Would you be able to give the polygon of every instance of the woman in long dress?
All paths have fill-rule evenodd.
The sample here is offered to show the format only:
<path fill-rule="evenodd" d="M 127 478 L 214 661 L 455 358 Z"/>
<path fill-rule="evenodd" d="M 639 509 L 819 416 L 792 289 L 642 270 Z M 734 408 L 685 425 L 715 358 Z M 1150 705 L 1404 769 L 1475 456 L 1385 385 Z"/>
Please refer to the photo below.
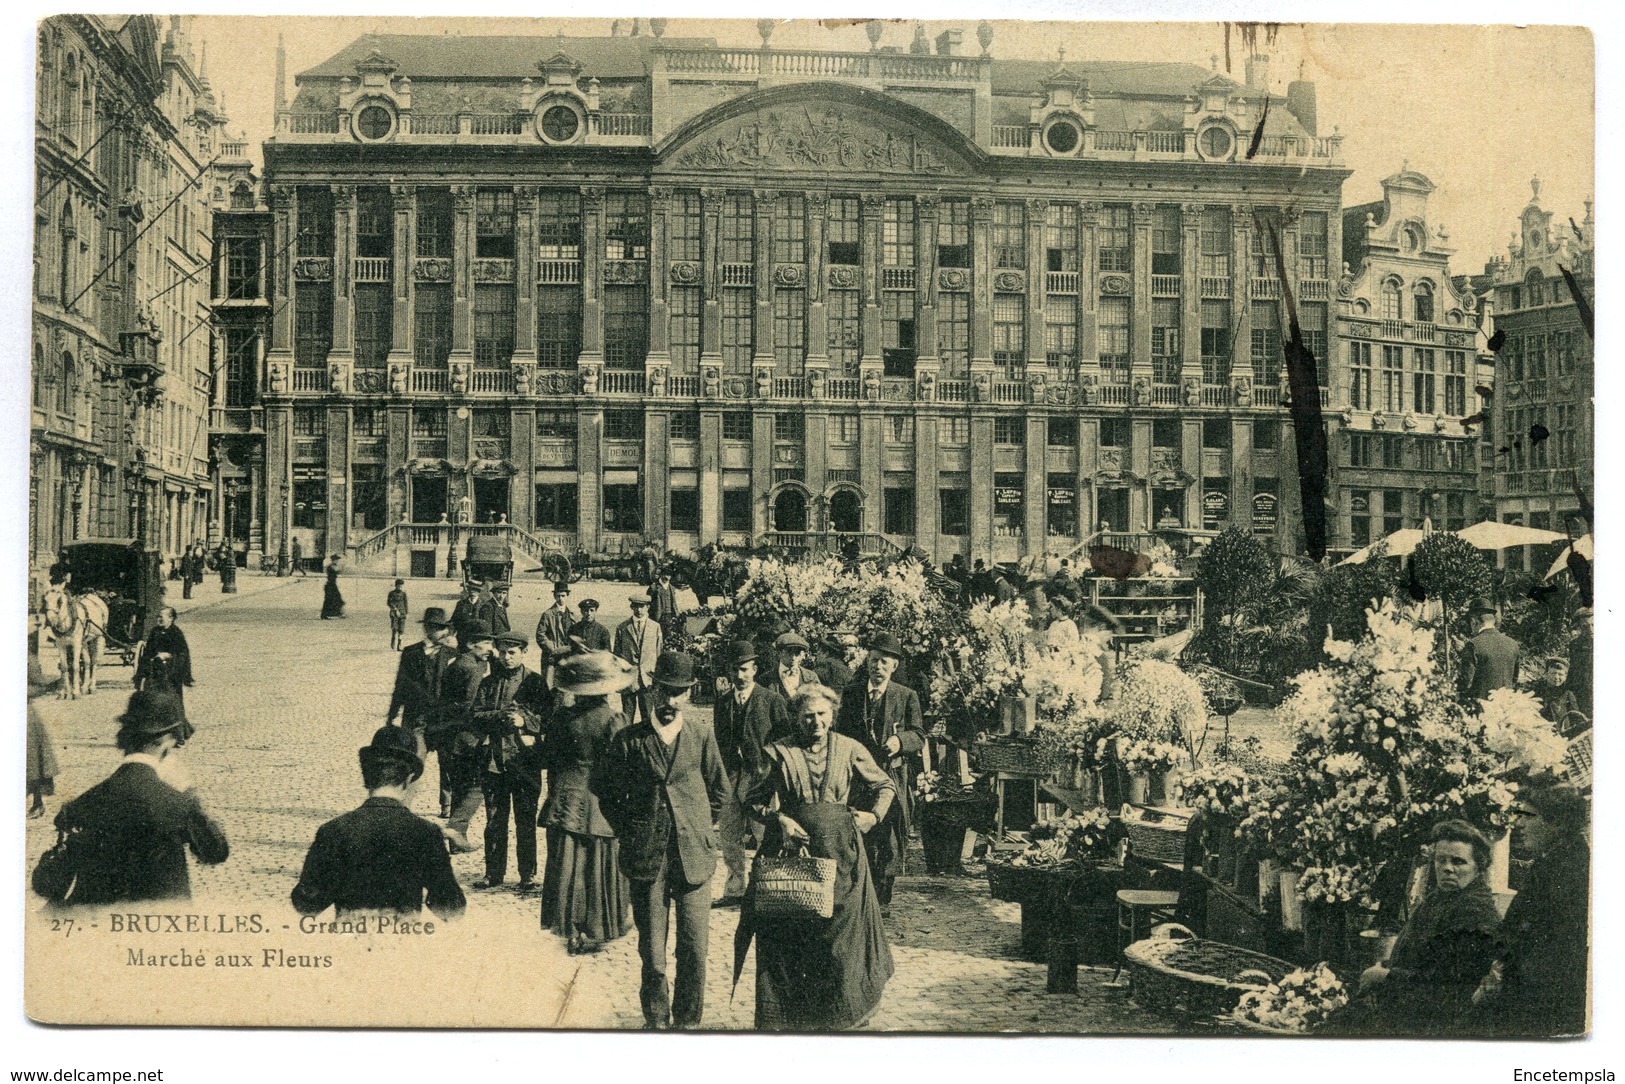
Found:
<path fill-rule="evenodd" d="M 862 835 L 883 820 L 895 797 L 895 784 L 859 742 L 831 731 L 841 696 L 824 686 L 805 686 L 790 702 L 789 712 L 797 738 L 772 744 L 765 750 L 765 768 L 751 786 L 747 803 L 752 815 L 768 825 L 761 854 L 805 844 L 809 855 L 837 860 L 833 917 L 828 919 L 757 914 L 754 880 L 744 899 L 735 945 L 735 981 L 753 936 L 757 945 L 755 1027 L 778 1030 L 840 1030 L 862 1025 L 871 1016 L 894 969 Z"/>
<path fill-rule="evenodd" d="M 538 820 L 547 832 L 541 907 L 541 925 L 565 939 L 571 954 L 595 952 L 606 942 L 619 938 L 630 928 L 631 890 L 618 865 L 618 843 L 589 785 L 595 755 L 626 723 L 625 716 L 608 705 L 608 695 L 628 685 L 626 668 L 588 653 L 562 662 L 557 670 L 556 691 L 573 695 L 573 703 L 557 708 L 547 727 L 542 748 L 548 771 L 548 797 Z"/>
<path fill-rule="evenodd" d="M 330 559 L 326 569 L 326 583 L 324 588 L 323 605 L 321 613 L 322 619 L 343 618 L 345 602 L 338 588 L 339 558 L 335 553 Z"/>

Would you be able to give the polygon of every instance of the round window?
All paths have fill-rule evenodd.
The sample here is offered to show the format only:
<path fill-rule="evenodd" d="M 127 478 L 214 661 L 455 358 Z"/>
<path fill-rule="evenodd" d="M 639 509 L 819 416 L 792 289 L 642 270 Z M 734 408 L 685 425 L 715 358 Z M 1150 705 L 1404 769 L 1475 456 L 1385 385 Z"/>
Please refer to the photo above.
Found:
<path fill-rule="evenodd" d="M 371 105 L 362 109 L 357 116 L 356 121 L 357 131 L 364 140 L 382 140 L 391 134 L 395 120 L 389 110 L 379 105 Z"/>
<path fill-rule="evenodd" d="M 1233 140 L 1229 131 L 1222 127 L 1214 125 L 1204 129 L 1199 136 L 1199 148 L 1203 156 L 1210 159 L 1222 159 L 1228 157 L 1232 150 Z"/>
<path fill-rule="evenodd" d="M 1080 134 L 1078 128 L 1070 121 L 1056 121 L 1045 130 L 1045 141 L 1052 152 L 1059 154 L 1070 154 L 1080 145 Z"/>
<path fill-rule="evenodd" d="M 542 132 L 545 138 L 554 142 L 565 142 L 575 138 L 580 126 L 580 120 L 575 110 L 563 105 L 556 105 L 545 110 L 541 119 Z"/>

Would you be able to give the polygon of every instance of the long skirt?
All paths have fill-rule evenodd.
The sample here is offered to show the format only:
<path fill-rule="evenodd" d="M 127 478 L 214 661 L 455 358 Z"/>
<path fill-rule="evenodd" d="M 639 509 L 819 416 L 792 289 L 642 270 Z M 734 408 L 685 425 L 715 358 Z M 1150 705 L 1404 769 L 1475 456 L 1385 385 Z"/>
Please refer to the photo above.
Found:
<path fill-rule="evenodd" d="M 873 1012 L 894 969 L 862 837 L 847 806 L 836 803 L 803 804 L 791 814 L 810 836 L 809 854 L 838 860 L 833 916 L 829 919 L 756 915 L 754 904 L 755 880 L 746 894 L 736 941 L 736 978 L 752 935 L 757 947 L 755 1026 L 759 1029 L 809 1031 L 844 1030 L 864 1022 Z M 763 853 L 773 853 L 780 845 L 776 824 L 769 826 L 770 838 L 763 842 Z"/>
<path fill-rule="evenodd" d="M 50 731 L 44 719 L 33 704 L 28 703 L 26 713 L 26 775 L 28 792 L 44 795 L 54 795 L 54 779 L 59 772 L 59 768 Z"/>
<path fill-rule="evenodd" d="M 330 578 L 324 588 L 324 595 L 321 616 L 324 619 L 342 617 L 345 604 L 343 597 L 335 581 Z"/>
<path fill-rule="evenodd" d="M 629 885 L 618 867 L 618 840 L 577 834 L 551 825 L 546 830 L 546 847 L 541 906 L 541 926 L 569 940 L 578 935 L 601 943 L 619 938 L 631 928 Z"/>

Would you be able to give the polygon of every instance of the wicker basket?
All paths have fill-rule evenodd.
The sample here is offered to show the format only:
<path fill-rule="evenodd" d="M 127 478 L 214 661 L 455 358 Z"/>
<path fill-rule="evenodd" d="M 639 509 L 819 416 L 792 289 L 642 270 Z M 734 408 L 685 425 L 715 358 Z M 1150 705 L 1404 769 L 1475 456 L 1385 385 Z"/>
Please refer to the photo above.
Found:
<path fill-rule="evenodd" d="M 1165 862 L 1183 862 L 1189 818 L 1182 815 L 1158 811 L 1139 810 L 1136 817 L 1124 816 L 1123 823 L 1127 831 L 1131 851 L 1139 858 Z"/>
<path fill-rule="evenodd" d="M 805 918 L 832 918 L 833 912 L 837 864 L 835 859 L 809 856 L 803 847 L 800 853 L 774 855 L 759 852 L 754 863 L 751 878 L 755 909 L 758 914 Z"/>
<path fill-rule="evenodd" d="M 996 817 L 995 799 L 979 795 L 969 798 L 941 799 L 929 802 L 918 801 L 915 807 L 916 816 L 922 823 L 927 822 L 946 828 L 966 828 L 985 832 L 993 823 Z"/>
<path fill-rule="evenodd" d="M 1045 758 L 1033 742 L 981 742 L 972 746 L 971 755 L 978 772 L 1001 772 L 1039 776 L 1047 776 L 1051 769 Z"/>
<path fill-rule="evenodd" d="M 1182 1011 L 1195 1015 L 1226 1016 L 1232 1014 L 1241 996 L 1283 979 L 1296 966 L 1276 958 L 1221 942 L 1192 938 L 1155 937 L 1129 945 L 1123 952 L 1130 969 L 1133 999 L 1145 1008 L 1167 1012 Z"/>
<path fill-rule="evenodd" d="M 1589 730 L 1570 742 L 1564 759 L 1569 782 L 1577 788 L 1586 789 L 1592 787 L 1592 734 Z"/>
<path fill-rule="evenodd" d="M 997 862 L 987 862 L 986 869 L 992 899 L 1021 903 L 1035 898 L 1043 892 L 1050 870 L 1044 867 L 1018 866 Z"/>
<path fill-rule="evenodd" d="M 1245 1018 L 1238 1006 L 1230 1015 L 1229 1021 L 1242 1029 L 1260 1034 L 1278 1037 L 1301 1038 L 1307 1037 L 1311 1033 L 1289 1029 L 1273 1027 Z"/>

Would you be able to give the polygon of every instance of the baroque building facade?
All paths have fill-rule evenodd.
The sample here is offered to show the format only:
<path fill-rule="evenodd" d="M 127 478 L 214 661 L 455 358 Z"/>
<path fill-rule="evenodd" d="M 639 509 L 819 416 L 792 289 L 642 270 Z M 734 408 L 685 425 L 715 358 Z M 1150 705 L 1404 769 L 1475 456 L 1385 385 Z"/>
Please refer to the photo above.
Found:
<path fill-rule="evenodd" d="M 30 569 L 41 575 L 63 545 L 85 538 L 135 539 L 173 559 L 207 530 L 210 335 L 208 191 L 201 182 L 226 122 L 188 37 L 186 17 L 171 17 L 166 28 L 152 16 L 53 16 L 40 23 L 38 43 L 30 465 Z"/>
<path fill-rule="evenodd" d="M 958 553 L 1000 560 L 1070 551 L 1096 532 L 1245 525 L 1300 546 L 1297 482 L 1282 376 L 1280 251 L 1308 344 L 1319 358 L 1337 357 L 1331 253 L 1342 252 L 1340 136 L 1320 134 L 1312 83 L 1270 95 L 1266 57 L 1253 57 L 1241 82 L 1196 65 L 1001 60 L 990 56 L 994 27 L 978 28 L 981 55 L 963 55 L 958 31 L 907 48 L 848 53 L 782 50 L 725 48 L 708 39 L 667 39 L 655 34 L 598 38 L 364 37 L 300 76 L 265 151 L 267 277 L 257 386 L 218 412 L 217 437 L 262 449 L 264 472 L 251 472 L 264 554 L 349 552 L 373 566 L 422 574 L 444 560 L 451 524 L 500 522 L 530 550 L 791 541 L 824 531 L 859 536 L 864 546 L 919 545 L 938 562 Z M 1347 401 L 1342 366 L 1322 364 L 1322 404 Z"/>

